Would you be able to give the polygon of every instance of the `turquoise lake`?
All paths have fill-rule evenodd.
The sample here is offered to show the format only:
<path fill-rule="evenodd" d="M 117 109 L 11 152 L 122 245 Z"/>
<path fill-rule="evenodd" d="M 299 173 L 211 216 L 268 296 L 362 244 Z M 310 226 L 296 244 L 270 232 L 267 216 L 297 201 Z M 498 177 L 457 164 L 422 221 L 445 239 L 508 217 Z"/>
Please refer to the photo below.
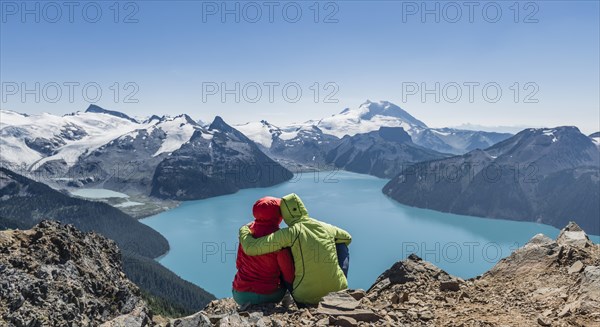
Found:
<path fill-rule="evenodd" d="M 558 234 L 558 229 L 542 224 L 480 218 L 443 213 L 401 205 L 382 194 L 381 190 L 387 181 L 370 176 L 346 172 L 299 173 L 292 181 L 268 188 L 246 189 L 234 194 L 202 200 L 185 202 L 176 208 L 141 221 L 157 230 L 168 239 L 172 250 L 158 261 L 183 278 L 200 286 L 220 298 L 231 296 L 231 284 L 236 271 L 235 265 L 238 228 L 252 220 L 251 208 L 256 200 L 267 195 L 280 197 L 292 192 L 296 193 L 303 199 L 311 216 L 345 229 L 351 233 L 349 287 L 368 289 L 377 276 L 396 262 L 403 259 L 413 252 L 450 273 L 465 278 L 474 277 L 490 269 L 496 262 L 524 244 L 537 233 L 543 233 L 554 239 Z M 600 242 L 600 237 L 592 236 L 593 242 Z"/>

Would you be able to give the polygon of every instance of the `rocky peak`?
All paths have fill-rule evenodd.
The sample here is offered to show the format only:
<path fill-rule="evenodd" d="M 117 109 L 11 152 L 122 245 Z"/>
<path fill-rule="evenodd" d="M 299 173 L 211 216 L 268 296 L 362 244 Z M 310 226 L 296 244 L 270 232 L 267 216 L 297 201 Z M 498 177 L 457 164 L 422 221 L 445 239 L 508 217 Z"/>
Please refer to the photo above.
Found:
<path fill-rule="evenodd" d="M 224 132 L 228 132 L 232 130 L 233 128 L 224 121 L 221 116 L 216 116 L 213 121 L 209 126 L 209 130 L 218 130 Z"/>
<path fill-rule="evenodd" d="M 125 114 L 124 113 L 112 110 L 108 110 L 93 104 L 90 104 L 88 108 L 87 108 L 85 112 L 88 113 L 100 113 L 110 115 L 121 118 L 126 119 L 134 123 L 138 123 L 138 121 Z"/>
<path fill-rule="evenodd" d="M 183 114 L 179 116 L 176 117 L 183 117 L 183 118 L 187 123 L 195 126 L 196 125 L 200 125 L 188 115 L 187 114 Z"/>
<path fill-rule="evenodd" d="M 145 124 L 149 123 L 153 121 L 161 122 L 163 120 L 164 116 L 162 118 L 154 114 L 149 117 L 149 118 L 144 121 Z"/>
<path fill-rule="evenodd" d="M 16 326 L 69 325 L 100 325 L 106 327 L 129 327 L 152 326 L 175 327 L 230 326 L 462 326 L 494 327 L 513 326 L 600 326 L 600 245 L 591 243 L 563 242 L 569 233 L 586 233 L 573 222 L 564 228 L 556 241 L 541 234 L 535 235 L 526 245 L 499 262 L 491 271 L 472 279 L 461 280 L 413 254 L 394 264 L 379 276 L 368 290 L 346 290 L 328 294 L 318 305 L 300 308 L 295 303 L 261 305 L 240 309 L 231 298 L 216 300 L 194 315 L 175 319 L 151 317 L 137 290 L 120 271 L 119 252 L 114 243 L 94 234 L 84 234 L 69 226 L 62 226 L 54 222 L 43 222 L 29 231 L 0 231 L 0 325 Z"/>
<path fill-rule="evenodd" d="M 586 233 L 574 222 L 572 220 L 566 227 L 562 229 L 557 239 L 557 244 L 564 246 L 585 247 L 589 247 L 593 245 Z"/>
<path fill-rule="evenodd" d="M 220 116 L 216 116 L 213 121 L 209 126 L 208 130 L 213 132 L 218 131 L 223 133 L 227 135 L 227 139 L 231 138 L 237 141 L 246 143 L 254 145 L 252 141 L 242 133 L 225 122 Z"/>
<path fill-rule="evenodd" d="M 580 150 L 576 153 L 586 153 L 590 151 L 594 154 L 597 153 L 592 145 L 594 144 L 591 138 L 581 133 L 577 127 L 571 126 L 560 126 L 552 128 L 537 128 L 525 129 L 514 136 L 496 144 L 485 150 L 495 156 L 504 154 L 517 155 L 530 152 L 557 151 L 560 149 L 564 151 L 571 148 Z"/>
<path fill-rule="evenodd" d="M 0 231 L 0 326 L 95 326 L 123 315 L 140 323 L 139 326 L 149 323 L 150 319 L 137 287 L 128 280 L 122 271 L 120 252 L 115 243 L 95 233 L 84 234 L 71 225 L 64 226 L 55 221 L 43 221 L 29 231 Z"/>

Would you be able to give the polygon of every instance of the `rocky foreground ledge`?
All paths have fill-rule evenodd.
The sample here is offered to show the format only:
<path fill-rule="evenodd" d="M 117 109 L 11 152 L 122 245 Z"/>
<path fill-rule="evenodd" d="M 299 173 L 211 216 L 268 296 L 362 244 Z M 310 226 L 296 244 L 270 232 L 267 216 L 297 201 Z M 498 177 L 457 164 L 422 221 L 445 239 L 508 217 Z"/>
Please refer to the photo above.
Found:
<path fill-rule="evenodd" d="M 564 228 L 556 241 L 538 233 L 528 243 L 481 276 L 466 281 L 451 275 L 414 255 L 397 263 L 380 275 L 369 290 L 349 290 L 330 294 L 316 307 L 299 309 L 295 306 L 265 305 L 240 312 L 231 298 L 211 302 L 204 310 L 186 318 L 170 319 L 152 315 L 139 295 L 137 288 L 125 278 L 120 269 L 119 253 L 114 243 L 94 234 L 83 234 L 71 227 L 52 222 L 42 222 L 30 231 L 0 231 L 0 326 L 124 326 L 128 327 L 149 326 L 191 327 L 210 326 L 464 326 L 600 326 L 600 246 L 592 244 L 586 234 L 573 222 Z"/>

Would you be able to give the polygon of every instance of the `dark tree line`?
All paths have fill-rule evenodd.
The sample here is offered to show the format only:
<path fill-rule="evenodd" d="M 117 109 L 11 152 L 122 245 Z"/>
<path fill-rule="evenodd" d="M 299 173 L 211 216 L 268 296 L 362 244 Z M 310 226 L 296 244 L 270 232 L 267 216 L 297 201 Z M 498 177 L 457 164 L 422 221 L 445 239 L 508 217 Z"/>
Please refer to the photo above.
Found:
<path fill-rule="evenodd" d="M 85 232 L 94 231 L 115 241 L 122 251 L 124 270 L 130 280 L 140 287 L 146 299 L 155 311 L 173 316 L 187 315 L 199 310 L 216 297 L 193 284 L 185 281 L 152 259 L 167 252 L 169 248 L 167 240 L 159 233 L 119 210 L 105 203 L 74 198 L 53 189 L 46 185 L 29 179 L 4 168 L 0 168 L 0 229 L 29 229 L 44 219 L 55 220 L 65 224 L 71 224 Z"/>

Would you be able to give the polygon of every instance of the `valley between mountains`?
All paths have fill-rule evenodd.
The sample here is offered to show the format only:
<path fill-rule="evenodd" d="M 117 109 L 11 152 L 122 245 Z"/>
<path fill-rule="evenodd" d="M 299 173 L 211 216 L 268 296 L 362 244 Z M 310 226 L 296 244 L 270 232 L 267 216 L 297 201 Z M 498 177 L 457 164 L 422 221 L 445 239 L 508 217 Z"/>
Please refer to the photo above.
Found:
<path fill-rule="evenodd" d="M 390 180 L 381 191 L 391 199 L 410 206 L 464 215 L 542 223 L 561 228 L 573 221 L 590 234 L 600 236 L 600 132 L 587 136 L 574 126 L 526 129 L 516 134 L 430 127 L 393 103 L 368 101 L 355 108 L 347 108 L 330 117 L 284 126 L 276 126 L 264 120 L 242 124 L 228 124 L 220 116 L 207 123 L 186 115 L 137 117 L 91 105 L 86 111 L 60 116 L 48 114 L 29 115 L 6 110 L 0 110 L 0 228 L 11 231 L 4 233 L 7 254 L 15 249 L 15 238 L 33 242 L 45 228 L 69 239 L 55 250 L 59 258 L 51 265 L 61 271 L 67 268 L 64 278 L 75 278 L 68 256 L 63 258 L 76 231 L 41 221 L 49 219 L 72 225 L 84 232 L 94 231 L 114 241 L 120 250 L 110 248 L 110 268 L 118 278 L 134 295 L 122 297 L 121 308 L 93 308 L 86 304 L 65 302 L 73 316 L 50 318 L 57 321 L 106 322 L 122 314 L 140 313 L 143 325 L 153 324 L 151 311 L 162 316 L 182 316 L 198 312 L 214 299 L 214 295 L 180 278 L 154 260 L 169 251 L 169 244 L 163 236 L 137 220 L 177 206 L 182 201 L 205 199 L 237 192 L 242 189 L 274 186 L 290 180 L 300 171 L 341 170 L 371 175 Z M 374 322 L 390 321 L 408 323 L 413 320 L 431 325 L 438 321 L 459 321 L 445 310 L 468 301 L 461 295 L 441 304 L 442 312 L 430 306 L 431 301 L 441 301 L 435 291 L 424 305 L 412 311 L 380 308 L 377 303 L 399 297 L 407 302 L 418 286 L 409 286 L 407 300 L 398 286 L 393 293 L 368 291 L 357 300 L 374 314 Z M 575 280 L 572 274 L 551 276 L 552 282 L 562 281 L 577 285 L 554 292 L 563 300 L 549 304 L 553 311 L 539 318 L 522 316 L 523 322 L 553 322 L 555 326 L 570 326 L 569 314 L 577 312 L 596 312 L 590 307 L 562 307 L 582 294 L 575 288 L 596 278 L 591 267 L 591 275 Z M 541 256 L 539 260 L 568 270 L 577 258 L 587 266 L 599 266 L 594 253 L 569 248 L 560 250 L 548 240 L 537 239 L 548 256 L 568 250 L 567 259 Z M 226 301 L 211 304 L 202 315 L 195 315 L 198 323 L 233 321 L 256 324 L 265 317 L 235 315 Z M 286 323 L 336 323 L 343 314 L 320 314 L 316 311 L 301 311 L 275 319 L 280 309 L 272 308 L 271 326 L 278 319 Z M 12 288 L 1 306 L 17 309 L 28 303 L 34 307 L 45 306 L 36 297 L 45 290 L 23 284 L 29 291 Z M 401 265 L 425 274 L 415 278 L 440 282 L 440 272 L 414 257 Z M 127 194 L 127 199 L 116 197 L 95 201 L 74 195 L 81 189 L 103 189 Z M 10 317 L 2 313 L 6 322 L 18 326 L 39 323 L 44 311 L 37 315 Z M 12 274 L 21 269 L 34 275 L 38 265 L 24 266 L 0 264 L 0 273 Z M 457 282 L 471 294 L 480 293 L 478 281 Z M 485 318 L 487 325 L 463 322 L 465 326 L 501 326 L 501 319 Z M 496 301 L 510 307 L 508 298 L 498 293 L 495 298 L 482 297 L 483 301 Z M 82 253 L 98 245 L 80 244 Z M 583 318 L 585 323 L 598 321 L 596 315 Z M 496 283 L 499 279 L 486 277 L 486 283 Z M 188 326 L 184 320 L 171 326 Z M 88 299 L 100 304 L 94 294 Z M 596 249 L 597 245 L 586 245 L 585 249 Z M 11 232 L 34 228 L 32 232 Z M 528 301 L 519 293 L 519 301 Z M 128 279 L 120 274 L 121 266 Z"/>
<path fill-rule="evenodd" d="M 544 223 L 559 228 L 573 218 L 592 234 L 600 234 L 599 216 L 600 140 L 597 133 L 586 136 L 575 127 L 564 126 L 523 130 L 515 134 L 430 127 L 393 103 L 368 101 L 355 108 L 347 108 L 330 117 L 279 127 L 264 121 L 230 125 L 218 116 L 210 123 L 192 119 L 189 115 L 136 118 L 92 105 L 85 111 L 63 116 L 47 114 L 29 115 L 3 110 L 0 121 L 0 146 L 2 167 L 49 185 L 55 189 L 102 188 L 124 193 L 147 206 L 120 205 L 122 210 L 139 218 L 151 215 L 176 205 L 177 201 L 202 199 L 236 192 L 240 189 L 271 186 L 291 179 L 294 172 L 338 169 L 392 179 L 382 192 L 403 204 L 459 214 Z"/>

